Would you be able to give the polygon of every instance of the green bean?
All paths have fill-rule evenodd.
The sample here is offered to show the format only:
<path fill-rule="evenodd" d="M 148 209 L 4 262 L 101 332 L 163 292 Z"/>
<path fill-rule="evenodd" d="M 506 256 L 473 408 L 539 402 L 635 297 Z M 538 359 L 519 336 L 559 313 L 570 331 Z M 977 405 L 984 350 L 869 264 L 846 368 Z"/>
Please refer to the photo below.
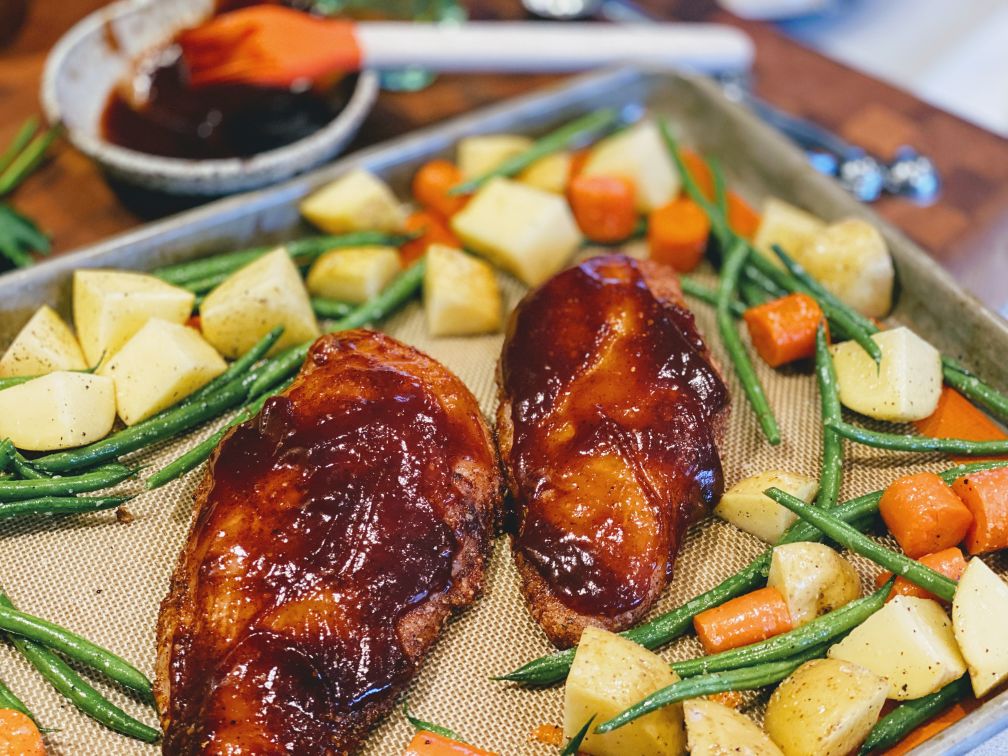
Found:
<path fill-rule="evenodd" d="M 786 253 L 780 245 L 773 244 L 771 248 L 804 292 L 815 299 L 829 319 L 838 324 L 844 332 L 864 349 L 878 365 L 881 360 L 881 349 L 871 337 L 878 329 L 875 325 L 842 302 L 805 271 L 803 267 Z"/>
<path fill-rule="evenodd" d="M 179 287 L 198 295 L 204 296 L 213 290 L 232 275 L 235 271 L 224 271 L 222 272 L 209 275 L 197 279 L 193 279 L 176 284 Z"/>
<path fill-rule="evenodd" d="M 767 297 L 774 299 L 781 298 L 789 293 L 788 289 L 780 286 L 772 279 L 755 266 L 752 261 L 755 255 L 751 254 L 750 259 L 742 272 L 742 278 L 764 291 Z M 755 254 L 761 254 L 757 250 Z"/>
<path fill-rule="evenodd" d="M 12 442 L 9 438 L 5 438 L 0 443 L 0 472 L 6 470 L 11 463 L 15 452 L 15 448 Z"/>
<path fill-rule="evenodd" d="M 278 247 L 283 246 L 291 257 L 300 263 L 307 263 L 333 249 L 362 246 L 400 246 L 413 238 L 411 234 L 391 234 L 374 231 L 362 231 L 346 234 L 308 237 L 267 246 L 260 246 L 224 254 L 219 254 L 155 269 L 152 274 L 165 281 L 176 285 L 194 281 L 223 273 L 230 274 Z"/>
<path fill-rule="evenodd" d="M 458 742 L 464 742 L 455 732 L 448 728 L 412 716 L 409 712 L 407 706 L 405 699 L 402 707 L 403 715 L 414 729 L 418 731 L 422 730 L 433 733 Z"/>
<path fill-rule="evenodd" d="M 152 684 L 141 672 L 119 656 L 62 627 L 43 619 L 27 614 L 0 602 L 0 630 L 42 644 L 98 671 L 115 681 L 150 698 L 152 694 Z"/>
<path fill-rule="evenodd" d="M 742 343 L 730 310 L 730 303 L 735 299 L 735 290 L 739 274 L 749 253 L 747 246 L 739 240 L 730 246 L 721 272 L 718 293 L 717 322 L 722 341 L 734 366 L 745 393 L 769 442 L 774 445 L 780 444 L 780 435 L 776 420 L 748 354 Z"/>
<path fill-rule="evenodd" d="M 0 174 L 0 196 L 6 195 L 18 186 L 38 165 L 44 157 L 46 151 L 50 145 L 61 133 L 61 128 L 57 125 L 36 136 L 26 148 L 18 154 Z"/>
<path fill-rule="evenodd" d="M 354 309 L 354 305 L 345 302 L 323 297 L 312 297 L 311 302 L 312 308 L 316 316 L 320 318 L 334 320 L 342 318 L 348 315 Z"/>
<path fill-rule="evenodd" d="M 122 734 L 150 743 L 156 742 L 160 737 L 160 731 L 137 720 L 105 698 L 63 660 L 46 647 L 19 635 L 11 634 L 9 638 L 16 648 L 49 683 L 81 711 L 105 726 Z M 8 597 L 0 593 L 0 608 L 9 610 L 14 608 Z"/>
<path fill-rule="evenodd" d="M 667 121 L 661 120 L 659 126 L 667 151 L 675 166 L 687 195 L 703 209 L 711 223 L 712 232 L 723 249 L 727 249 L 729 242 L 733 236 L 725 217 L 705 195 L 688 169 L 682 159 L 677 141 Z"/>
<path fill-rule="evenodd" d="M 90 513 L 115 508 L 130 500 L 132 496 L 90 497 L 63 497 L 53 496 L 33 499 L 27 499 L 6 503 L 0 502 L 0 519 L 39 514 L 57 516 Z"/>
<path fill-rule="evenodd" d="M 455 186 L 448 191 L 450 195 L 470 194 L 494 177 L 506 177 L 515 175 L 539 159 L 566 148 L 574 143 L 611 127 L 620 120 L 619 111 L 607 108 L 590 113 L 571 122 L 538 139 L 526 150 L 504 161 L 489 172 Z"/>
<path fill-rule="evenodd" d="M 979 456 L 1008 454 L 1008 440 L 977 441 L 949 438 L 935 438 L 905 434 L 895 434 L 868 430 L 840 421 L 833 420 L 826 423 L 829 427 L 845 438 L 864 445 L 895 451 L 922 452 L 941 452 L 951 454 L 969 456 Z"/>
<path fill-rule="evenodd" d="M 864 756 L 872 752 L 890 748 L 918 727 L 970 695 L 972 689 L 968 675 L 964 676 L 948 684 L 936 692 L 918 699 L 908 701 L 898 706 L 877 722 L 860 748 L 857 754 Z"/>
<path fill-rule="evenodd" d="M 743 275 L 739 280 L 738 285 L 739 293 L 747 308 L 756 307 L 765 303 L 773 299 L 765 290 Z"/>
<path fill-rule="evenodd" d="M 294 379 L 291 379 L 278 388 L 263 395 L 245 405 L 234 418 L 213 434 L 168 464 L 159 471 L 148 478 L 145 485 L 148 490 L 155 489 L 182 476 L 207 460 L 228 431 L 234 427 L 250 419 L 260 412 L 267 399 L 285 390 Z"/>
<path fill-rule="evenodd" d="M 841 420 L 841 408 L 838 396 L 837 381 L 834 365 L 828 348 L 824 325 L 820 322 L 816 332 L 815 355 L 815 367 L 820 396 L 821 414 L 823 423 L 822 440 L 822 455 L 819 490 L 815 500 L 816 506 L 826 509 L 831 509 L 837 504 L 843 463 L 843 447 L 841 437 L 825 423 Z"/>
<path fill-rule="evenodd" d="M 1008 422 L 1008 396 L 982 381 L 950 358 L 943 358 L 943 375 L 945 383 L 961 392 L 975 403 L 981 406 L 1003 422 Z"/>
<path fill-rule="evenodd" d="M 260 374 L 252 373 L 244 380 L 235 380 L 195 403 L 177 407 L 129 427 L 91 444 L 73 450 L 46 455 L 33 461 L 35 466 L 47 472 L 66 472 L 95 465 L 134 451 L 152 443 L 170 438 L 197 426 L 242 402 L 248 394 L 248 383 Z M 0 501 L 3 496 L 0 486 Z"/>
<path fill-rule="evenodd" d="M 186 397 L 178 403 L 159 414 L 163 414 L 177 408 L 192 405 L 201 401 L 206 397 L 246 374 L 274 345 L 281 336 L 285 330 L 283 326 L 278 325 L 265 334 L 261 339 L 233 362 L 228 367 L 224 372 L 196 391 Z"/>
<path fill-rule="evenodd" d="M 621 633 L 625 637 L 651 650 L 667 644 L 688 630 L 695 615 L 754 589 L 767 577 L 773 549 L 767 549 L 741 570 L 713 588 L 678 607 L 650 621 Z M 497 676 L 493 679 L 532 685 L 547 685 L 561 680 L 567 675 L 576 651 L 575 647 L 537 658 L 511 673 Z M 837 518 L 851 523 L 869 520 L 876 514 L 883 491 L 875 491 L 844 502 L 831 511 Z M 948 484 L 962 476 L 983 470 L 1008 466 L 1008 461 L 989 461 L 955 466 L 937 474 Z M 777 544 L 821 540 L 823 534 L 814 526 L 800 520 L 792 524 Z"/>
<path fill-rule="evenodd" d="M 900 553 L 887 549 L 839 519 L 835 515 L 809 506 L 804 502 L 777 488 L 769 488 L 764 493 L 775 501 L 796 514 L 842 546 L 871 560 L 920 587 L 950 602 L 955 595 L 956 582 L 928 567 Z"/>
<path fill-rule="evenodd" d="M 684 275 L 680 277 L 680 285 L 684 294 L 700 300 L 715 307 L 717 303 L 717 291 L 708 287 L 688 276 Z M 739 319 L 744 314 L 746 307 L 744 304 L 736 299 L 730 302 L 730 309 L 733 316 Z"/>
<path fill-rule="evenodd" d="M 0 503 L 53 496 L 68 496 L 103 489 L 117 484 L 135 475 L 138 469 L 118 464 L 111 464 L 75 476 L 5 481 L 0 482 Z"/>
<path fill-rule="evenodd" d="M 576 756 L 579 752 L 580 748 L 592 725 L 597 715 L 592 715 L 581 728 L 568 742 L 560 753 L 560 756 Z"/>
<path fill-rule="evenodd" d="M 13 691 L 0 680 L 0 709 L 8 709 L 15 710 L 29 717 L 32 721 L 37 723 L 37 721 L 27 707 L 13 692 Z"/>
<path fill-rule="evenodd" d="M 49 478 L 50 476 L 37 471 L 15 448 L 11 457 L 11 463 L 15 471 L 22 479 L 29 480 L 35 480 Z"/>
<path fill-rule="evenodd" d="M 383 290 L 372 299 L 357 307 L 348 315 L 333 324 L 329 332 L 336 332 L 358 328 L 386 317 L 415 295 L 422 282 L 427 261 L 422 257 L 400 274 Z M 306 358 L 311 344 L 305 343 L 290 349 L 278 357 L 264 369 L 262 373 L 249 389 L 249 395 L 257 395 L 297 370 Z"/>
<path fill-rule="evenodd" d="M 806 624 L 760 642 L 726 651 L 718 654 L 672 663 L 671 668 L 682 677 L 717 672 L 786 659 L 811 647 L 832 641 L 860 624 L 884 605 L 895 581 L 893 576 L 882 588 L 867 596 L 851 602 Z"/>
<path fill-rule="evenodd" d="M 27 145 L 35 134 L 38 128 L 38 119 L 34 116 L 29 116 L 16 133 L 9 145 L 0 157 L 0 172 L 1 174 L 22 151 Z"/>
<path fill-rule="evenodd" d="M 2 390 L 28 382 L 40 376 L 32 375 L 30 376 L 13 376 L 0 378 L 0 390 Z"/>
<path fill-rule="evenodd" d="M 755 689 L 778 683 L 806 662 L 824 656 L 829 644 L 823 644 L 807 650 L 788 659 L 683 679 L 656 691 L 597 727 L 594 732 L 602 734 L 618 729 L 634 720 L 660 708 L 692 698 L 723 692 Z"/>

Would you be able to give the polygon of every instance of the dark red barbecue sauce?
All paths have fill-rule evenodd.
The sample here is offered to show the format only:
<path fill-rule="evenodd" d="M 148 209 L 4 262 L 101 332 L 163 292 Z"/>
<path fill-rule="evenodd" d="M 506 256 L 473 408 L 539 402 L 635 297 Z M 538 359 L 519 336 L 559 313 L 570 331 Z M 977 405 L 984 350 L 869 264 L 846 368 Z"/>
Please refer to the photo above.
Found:
<path fill-rule="evenodd" d="M 176 635 L 171 664 L 173 727 L 166 735 L 165 753 L 228 752 L 321 754 L 330 752 L 335 723 L 350 711 L 381 702 L 415 670 L 397 638 L 397 622 L 406 610 L 450 589 L 453 558 L 468 525 L 458 514 L 464 508 L 452 478 L 458 460 L 466 459 L 493 469 L 495 464 L 477 425 L 453 419 L 422 380 L 357 352 L 354 343 L 334 339 L 317 342 L 309 357 L 322 374 L 299 380 L 287 396 L 269 400 L 260 418 L 239 427 L 223 446 L 213 468 L 214 485 L 194 527 L 192 553 L 198 565 L 193 626 Z"/>
<path fill-rule="evenodd" d="M 515 547 L 531 562 L 565 605 L 580 613 L 615 616 L 635 608 L 647 597 L 657 571 L 671 571 L 682 533 L 696 514 L 720 495 L 724 483 L 710 420 L 728 401 L 727 389 L 703 353 L 703 344 L 688 310 L 658 301 L 646 284 L 635 261 L 620 255 L 595 258 L 560 274 L 523 300 L 508 336 L 502 359 L 504 387 L 513 404 L 514 442 L 511 461 L 519 490 L 514 492 L 519 516 Z"/>
<path fill-rule="evenodd" d="M 111 143 L 148 154 L 187 159 L 206 159 L 246 157 L 286 145 L 312 134 L 332 121 L 347 104 L 357 78 L 350 76 L 331 84 L 306 87 L 297 90 L 226 84 L 192 87 L 178 45 L 173 42 L 135 61 L 133 74 L 110 94 L 101 118 L 101 136 Z M 258 3 L 248 2 L 219 3 L 218 13 Z"/>

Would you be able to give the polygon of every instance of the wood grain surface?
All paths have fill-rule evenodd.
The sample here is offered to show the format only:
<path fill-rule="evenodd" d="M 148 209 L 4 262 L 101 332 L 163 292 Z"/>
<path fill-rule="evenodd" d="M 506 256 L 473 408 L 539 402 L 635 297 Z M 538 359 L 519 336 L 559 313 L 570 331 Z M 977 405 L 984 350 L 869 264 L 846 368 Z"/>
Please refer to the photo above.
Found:
<path fill-rule="evenodd" d="M 770 25 L 741 21 L 716 8 L 710 0 L 640 0 L 640 5 L 659 17 L 678 20 L 707 20 L 737 24 L 755 39 L 757 54 L 752 80 L 756 94 L 789 112 L 811 118 L 884 158 L 906 143 L 933 157 L 946 183 L 940 202 L 925 208 L 899 198 L 884 198 L 874 207 L 918 242 L 993 309 L 1008 308 L 1008 141 L 927 104 L 905 92 L 828 59 L 784 37 Z M 56 252 L 68 251 L 183 208 L 178 201 L 110 184 L 91 162 L 64 143 L 58 146 L 49 162 L 16 192 L 15 206 L 35 218 L 52 237 Z M 371 144 L 472 109 L 558 81 L 557 76 L 442 75 L 433 86 L 419 93 L 383 93 L 352 148 Z M 101 0 L 33 1 L 21 29 L 0 53 L 0 144 L 8 140 L 25 117 L 38 111 L 38 82 L 48 49 L 75 21 L 104 4 Z M 466 4 L 475 19 L 524 19 L 519 0 L 469 0 Z"/>

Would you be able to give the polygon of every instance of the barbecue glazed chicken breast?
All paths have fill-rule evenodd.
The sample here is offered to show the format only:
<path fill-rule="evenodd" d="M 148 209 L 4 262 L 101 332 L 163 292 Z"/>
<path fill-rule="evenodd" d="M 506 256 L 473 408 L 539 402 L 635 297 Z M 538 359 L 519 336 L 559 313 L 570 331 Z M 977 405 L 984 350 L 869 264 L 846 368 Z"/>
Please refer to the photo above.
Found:
<path fill-rule="evenodd" d="M 194 519 L 159 617 L 156 695 L 164 732 L 165 754 L 273 755 L 343 754 L 352 751 L 375 722 L 391 709 L 451 612 L 469 605 L 481 587 L 501 490 L 500 473 L 491 437 L 473 396 L 457 377 L 431 358 L 385 335 L 362 330 L 324 336 L 315 343 L 297 379 L 287 391 L 266 403 L 261 415 L 231 431 L 215 451 L 197 496 Z"/>
<path fill-rule="evenodd" d="M 575 644 L 587 624 L 618 631 L 631 625 L 651 607 L 669 581 L 680 542 L 687 526 L 721 496 L 723 481 L 717 445 L 730 406 L 727 390 L 684 304 L 674 270 L 661 264 L 610 255 L 594 258 L 562 272 L 526 296 L 512 316 L 499 365 L 498 443 L 516 508 L 512 548 L 528 608 L 553 643 L 562 648 Z"/>

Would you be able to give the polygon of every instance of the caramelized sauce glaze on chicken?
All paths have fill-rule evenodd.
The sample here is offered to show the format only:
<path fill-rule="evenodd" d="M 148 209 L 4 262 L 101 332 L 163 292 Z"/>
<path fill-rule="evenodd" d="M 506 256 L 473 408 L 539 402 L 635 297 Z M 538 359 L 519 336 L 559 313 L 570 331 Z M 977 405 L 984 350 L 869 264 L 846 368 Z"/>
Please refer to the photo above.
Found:
<path fill-rule="evenodd" d="M 516 508 L 512 546 L 528 608 L 553 642 L 562 648 L 576 643 L 586 624 L 617 630 L 629 626 L 654 603 L 670 578 L 685 527 L 719 497 L 723 488 L 721 465 L 716 444 L 728 412 L 729 395 L 687 310 L 672 269 L 653 262 L 638 262 L 618 254 L 591 259 L 559 274 L 526 296 L 512 317 L 499 365 L 498 439 Z"/>
<path fill-rule="evenodd" d="M 490 435 L 473 396 L 456 377 L 432 359 L 388 337 L 363 330 L 324 336 L 314 345 L 298 378 L 287 392 L 267 402 L 261 415 L 231 432 L 217 448 L 197 497 L 195 519 L 163 604 L 159 622 L 156 694 L 165 732 L 165 754 L 299 754 L 339 754 L 351 751 L 407 684 L 450 613 L 471 603 L 481 586 L 502 484 Z"/>

